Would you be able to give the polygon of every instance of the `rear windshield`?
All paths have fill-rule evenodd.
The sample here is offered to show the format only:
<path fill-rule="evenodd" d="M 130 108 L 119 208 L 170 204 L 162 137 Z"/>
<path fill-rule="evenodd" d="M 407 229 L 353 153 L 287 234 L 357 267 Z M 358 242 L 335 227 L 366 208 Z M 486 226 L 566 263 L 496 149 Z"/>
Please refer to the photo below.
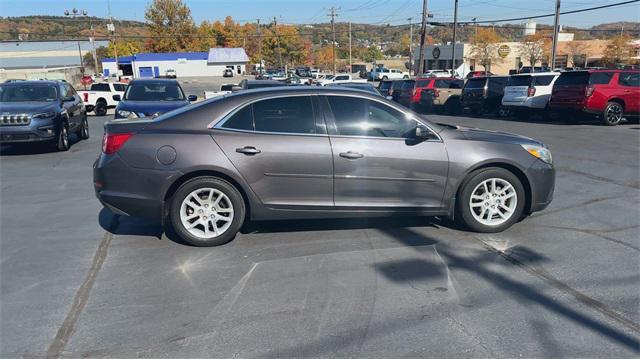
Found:
<path fill-rule="evenodd" d="M 403 81 L 396 81 L 392 82 L 392 89 L 400 89 L 402 87 Z"/>
<path fill-rule="evenodd" d="M 555 77 L 555 75 L 546 75 L 542 76 L 534 76 L 534 86 L 549 86 Z"/>
<path fill-rule="evenodd" d="M 55 101 L 58 97 L 58 93 L 57 89 L 54 85 L 42 84 L 25 84 L 13 83 L 9 85 L 0 85 L 0 102 L 28 102 L 32 101 L 37 102 L 50 102 Z"/>
<path fill-rule="evenodd" d="M 587 85 L 589 82 L 589 72 L 563 72 L 556 81 L 555 84 L 560 86 L 569 85 Z"/>
<path fill-rule="evenodd" d="M 183 92 L 177 83 L 136 83 L 134 82 L 127 87 L 124 98 L 125 100 L 136 101 L 180 101 L 185 99 Z"/>
<path fill-rule="evenodd" d="M 507 86 L 530 86 L 532 81 L 531 80 L 531 76 L 511 76 L 509 79 Z"/>
<path fill-rule="evenodd" d="M 432 80 L 428 79 L 419 79 L 421 80 L 416 80 L 416 87 L 422 88 L 423 87 L 427 87 Z"/>
<path fill-rule="evenodd" d="M 392 83 L 390 82 L 381 82 L 379 88 L 382 90 L 388 90 L 391 86 Z"/>
<path fill-rule="evenodd" d="M 484 88 L 485 84 L 485 78 L 472 78 L 468 80 L 465 86 L 465 88 L 474 89 Z"/>
<path fill-rule="evenodd" d="M 408 89 L 413 89 L 415 84 L 415 81 L 411 80 L 412 81 L 404 81 L 402 84 L 401 89 L 407 90 Z"/>

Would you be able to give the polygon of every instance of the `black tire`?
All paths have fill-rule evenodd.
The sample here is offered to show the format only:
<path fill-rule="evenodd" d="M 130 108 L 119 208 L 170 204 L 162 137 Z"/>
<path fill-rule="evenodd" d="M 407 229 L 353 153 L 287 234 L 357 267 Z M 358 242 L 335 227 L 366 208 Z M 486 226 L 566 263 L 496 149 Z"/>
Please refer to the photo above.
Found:
<path fill-rule="evenodd" d="M 618 125 L 622 121 L 624 109 L 621 103 L 615 102 L 608 102 L 602 114 L 601 123 L 606 126 L 613 126 Z"/>
<path fill-rule="evenodd" d="M 409 76 L 408 75 L 404 75 L 403 78 L 404 79 L 409 79 Z"/>
<path fill-rule="evenodd" d="M 387 76 L 383 76 L 382 79 L 383 80 L 385 81 L 389 79 L 388 78 Z"/>
<path fill-rule="evenodd" d="M 81 140 L 85 140 L 90 138 L 89 129 L 88 121 L 86 115 L 85 116 L 81 124 L 80 128 L 78 132 L 78 135 Z"/>
<path fill-rule="evenodd" d="M 508 228 L 518 221 L 519 221 L 523 214 L 525 206 L 525 193 L 523 185 L 516 175 L 506 169 L 493 167 L 478 170 L 470 174 L 462 184 L 458 192 L 458 197 L 456 201 L 457 211 L 457 215 L 456 219 L 464 226 L 473 231 L 483 233 L 491 233 L 500 232 Z M 474 216 L 470 207 L 472 191 L 480 184 L 484 181 L 491 178 L 502 179 L 512 185 L 515 190 L 516 196 L 516 202 L 514 211 L 506 221 L 497 225 L 489 225 L 479 222 Z"/>
<path fill-rule="evenodd" d="M 98 101 L 95 106 L 94 112 L 96 116 L 105 116 L 107 113 L 107 106 L 106 102 L 100 101 Z"/>
<path fill-rule="evenodd" d="M 187 243 L 196 246 L 216 246 L 228 243 L 233 240 L 243 224 L 246 212 L 244 200 L 238 190 L 231 184 L 221 179 L 213 177 L 198 177 L 182 184 L 171 198 L 170 209 L 169 215 L 171 224 L 176 234 Z M 190 233 L 184 226 L 180 218 L 180 210 L 184 199 L 191 193 L 200 188 L 213 188 L 225 194 L 230 201 L 233 207 L 233 218 L 231 224 L 228 229 L 219 236 L 207 239 L 200 238 Z"/>
<path fill-rule="evenodd" d="M 449 115 L 456 115 L 460 114 L 461 110 L 461 105 L 459 99 L 450 99 L 445 103 L 444 108 L 444 112 Z"/>
<path fill-rule="evenodd" d="M 58 151 L 67 151 L 70 147 L 68 128 L 68 124 L 65 122 L 63 122 L 58 130 L 58 131 L 55 144 Z"/>

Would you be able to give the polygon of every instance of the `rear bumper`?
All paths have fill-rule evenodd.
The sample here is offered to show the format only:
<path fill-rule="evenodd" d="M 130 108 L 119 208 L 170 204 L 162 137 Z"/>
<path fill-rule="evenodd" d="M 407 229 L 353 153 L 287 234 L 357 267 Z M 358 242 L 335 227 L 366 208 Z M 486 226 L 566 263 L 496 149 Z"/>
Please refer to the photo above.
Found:
<path fill-rule="evenodd" d="M 94 188 L 96 196 L 102 205 L 117 214 L 160 220 L 162 217 L 166 185 L 177 172 L 134 168 L 126 164 L 117 154 L 107 156 L 102 154 L 94 164 L 93 171 Z"/>
<path fill-rule="evenodd" d="M 527 170 L 527 177 L 529 178 L 531 189 L 531 202 L 530 211 L 533 212 L 540 211 L 544 209 L 550 204 L 553 199 L 555 187 L 555 168 L 552 166 L 540 160 L 536 160 Z"/>

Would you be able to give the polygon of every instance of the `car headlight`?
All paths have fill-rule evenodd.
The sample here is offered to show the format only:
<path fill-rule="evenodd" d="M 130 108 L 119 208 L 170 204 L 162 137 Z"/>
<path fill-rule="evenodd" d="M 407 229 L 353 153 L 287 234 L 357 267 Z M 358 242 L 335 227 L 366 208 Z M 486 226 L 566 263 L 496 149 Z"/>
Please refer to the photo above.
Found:
<path fill-rule="evenodd" d="M 123 110 L 117 110 L 117 118 L 126 118 L 131 119 L 138 118 L 138 116 L 135 112 Z"/>
<path fill-rule="evenodd" d="M 553 163 L 552 155 L 550 151 L 546 147 L 542 146 L 525 144 L 521 144 L 522 147 L 529 153 L 533 156 L 549 164 Z"/>
<path fill-rule="evenodd" d="M 52 111 L 48 111 L 46 112 L 36 113 L 32 115 L 32 118 L 37 119 L 44 119 L 54 117 L 56 116 L 56 112 Z"/>

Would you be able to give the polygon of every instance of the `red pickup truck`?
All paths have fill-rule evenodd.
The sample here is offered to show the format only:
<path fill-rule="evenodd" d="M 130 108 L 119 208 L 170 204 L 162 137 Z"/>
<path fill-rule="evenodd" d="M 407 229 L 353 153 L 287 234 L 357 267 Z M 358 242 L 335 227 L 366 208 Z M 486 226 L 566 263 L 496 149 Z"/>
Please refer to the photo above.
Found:
<path fill-rule="evenodd" d="M 561 74 L 554 84 L 549 104 L 549 108 L 554 112 L 579 111 L 598 116 L 603 125 L 612 126 L 619 124 L 625 116 L 637 116 L 640 112 L 640 70 L 590 70 L 588 71 L 568 71 Z"/>

